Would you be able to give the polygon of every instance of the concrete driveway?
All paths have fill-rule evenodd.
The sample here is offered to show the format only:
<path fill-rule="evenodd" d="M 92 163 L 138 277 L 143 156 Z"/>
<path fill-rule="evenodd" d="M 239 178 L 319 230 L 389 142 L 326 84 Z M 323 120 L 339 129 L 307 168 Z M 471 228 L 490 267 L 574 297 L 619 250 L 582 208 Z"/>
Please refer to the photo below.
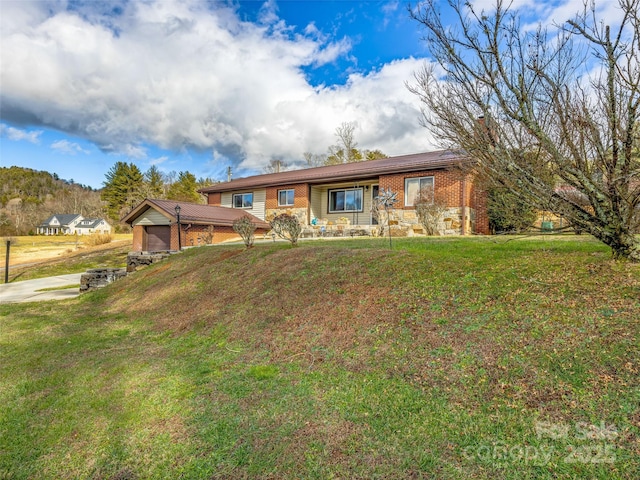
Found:
<path fill-rule="evenodd" d="M 79 294 L 79 288 L 81 273 L 69 274 L 32 280 L 21 281 L 5 284 L 0 284 L 0 304 L 5 303 L 15 303 L 65 299 L 77 297 Z M 52 288 L 61 288 L 70 285 L 78 285 L 78 288 L 68 288 L 60 290 L 48 290 Z M 41 293 L 42 289 L 48 289 Z"/>

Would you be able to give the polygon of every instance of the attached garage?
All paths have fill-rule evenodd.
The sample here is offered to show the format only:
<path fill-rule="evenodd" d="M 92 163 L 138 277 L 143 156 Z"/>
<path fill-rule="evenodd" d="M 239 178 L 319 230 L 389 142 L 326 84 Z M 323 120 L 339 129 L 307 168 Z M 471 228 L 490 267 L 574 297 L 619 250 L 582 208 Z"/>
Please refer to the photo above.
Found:
<path fill-rule="evenodd" d="M 250 214 L 246 210 L 240 209 L 173 201 L 172 200 L 145 199 L 128 214 L 122 220 L 132 226 L 134 235 L 133 244 L 133 250 L 152 252 L 178 250 L 183 247 L 237 240 L 241 238 L 233 230 L 233 222 L 243 216 L 249 216 L 257 227 L 256 234 L 263 234 L 270 229 L 270 225 L 264 221 Z M 179 205 L 180 219 L 175 207 Z"/>
<path fill-rule="evenodd" d="M 143 211 L 131 224 L 134 229 L 141 233 L 141 250 L 154 252 L 157 251 L 166 251 L 171 250 L 171 218 L 164 214 L 158 210 L 152 208 L 148 208 Z"/>
<path fill-rule="evenodd" d="M 144 226 L 146 245 L 143 245 L 143 250 L 148 251 L 160 251 L 171 250 L 171 226 Z"/>

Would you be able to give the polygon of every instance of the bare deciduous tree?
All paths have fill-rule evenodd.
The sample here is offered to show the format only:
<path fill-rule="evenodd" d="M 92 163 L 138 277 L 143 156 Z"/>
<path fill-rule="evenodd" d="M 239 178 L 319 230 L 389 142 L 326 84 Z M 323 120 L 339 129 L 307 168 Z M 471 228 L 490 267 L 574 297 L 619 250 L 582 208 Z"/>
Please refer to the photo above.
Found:
<path fill-rule="evenodd" d="M 303 153 L 305 161 L 305 168 L 312 168 L 321 166 L 325 165 L 326 156 L 320 154 L 316 154 L 307 151 Z"/>
<path fill-rule="evenodd" d="M 447 201 L 439 195 L 435 195 L 433 188 L 423 188 L 418 194 L 414 203 L 416 214 L 418 220 L 425 230 L 425 234 L 430 236 L 441 235 L 444 229 L 444 216 L 447 210 Z"/>
<path fill-rule="evenodd" d="M 309 152 L 304 152 L 305 165 L 304 168 L 309 168 L 330 165 L 334 165 L 387 158 L 387 155 L 378 149 L 371 150 L 367 149 L 361 150 L 357 148 L 358 144 L 355 138 L 354 132 L 357 127 L 357 122 L 343 122 L 335 131 L 336 143 L 328 147 L 327 154 L 316 154 Z"/>
<path fill-rule="evenodd" d="M 423 122 L 446 147 L 463 150 L 474 163 L 473 168 L 501 187 L 505 187 L 533 206 L 564 216 L 575 226 L 610 246 L 615 257 L 640 261 L 640 243 L 632 231 L 640 199 L 640 173 L 637 149 L 640 100 L 640 0 L 618 0 L 620 19 L 614 28 L 604 24 L 609 18 L 599 18 L 594 4 L 587 5 L 571 19 L 551 32 L 543 27 L 528 31 L 517 11 L 510 10 L 510 2 L 497 0 L 492 12 L 475 12 L 469 2 L 450 0 L 445 3 L 457 20 L 457 26 L 444 25 L 439 7 L 445 2 L 426 0 L 411 8 L 411 15 L 424 26 L 426 44 L 438 66 L 427 66 L 415 75 L 416 82 L 408 87 L 423 103 Z M 587 202 L 575 202 L 575 191 L 585 198 Z"/>
<path fill-rule="evenodd" d="M 345 163 L 351 163 L 365 160 L 362 154 L 357 148 L 358 143 L 355 141 L 354 132 L 357 125 L 355 122 L 343 122 L 340 126 L 336 128 L 335 135 L 338 141 L 336 144 L 329 147 L 329 153 L 326 162 L 329 165 Z"/>
<path fill-rule="evenodd" d="M 288 170 L 289 165 L 281 160 L 277 159 L 272 159 L 263 169 L 263 173 L 279 173 Z"/>

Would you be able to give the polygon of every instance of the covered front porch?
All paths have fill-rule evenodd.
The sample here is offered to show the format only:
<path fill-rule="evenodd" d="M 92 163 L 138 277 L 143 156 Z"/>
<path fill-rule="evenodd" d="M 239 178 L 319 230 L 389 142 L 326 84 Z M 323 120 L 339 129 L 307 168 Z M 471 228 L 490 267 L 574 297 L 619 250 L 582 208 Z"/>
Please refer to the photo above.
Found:
<path fill-rule="evenodd" d="M 276 216 L 283 213 L 296 216 L 303 227 L 303 237 L 331 237 L 376 235 L 378 224 L 376 216 L 372 210 L 373 200 L 378 194 L 378 178 L 364 180 L 366 181 L 316 184 L 307 184 L 303 198 L 300 202 L 291 200 L 291 205 L 279 205 L 266 209 L 266 220 L 269 221 Z M 288 192 L 284 189 L 278 193 Z"/>
<path fill-rule="evenodd" d="M 38 235 L 67 235 L 71 233 L 69 227 L 59 227 L 39 226 L 36 231 Z"/>
<path fill-rule="evenodd" d="M 307 223 L 314 227 L 325 227 L 324 231 L 342 231 L 374 226 L 378 223 L 372 210 L 372 206 L 379 190 L 378 178 L 366 181 L 310 185 L 309 217 Z"/>

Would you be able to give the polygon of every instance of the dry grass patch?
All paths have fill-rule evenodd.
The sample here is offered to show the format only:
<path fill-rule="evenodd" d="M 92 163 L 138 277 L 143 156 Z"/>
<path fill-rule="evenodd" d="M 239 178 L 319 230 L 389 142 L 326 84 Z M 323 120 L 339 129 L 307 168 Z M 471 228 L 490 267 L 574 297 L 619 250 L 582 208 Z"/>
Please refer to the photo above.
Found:
<path fill-rule="evenodd" d="M 114 238 L 112 234 L 108 233 L 95 233 L 88 236 L 82 238 L 82 243 L 88 247 L 95 246 L 107 244 L 111 243 Z"/>

